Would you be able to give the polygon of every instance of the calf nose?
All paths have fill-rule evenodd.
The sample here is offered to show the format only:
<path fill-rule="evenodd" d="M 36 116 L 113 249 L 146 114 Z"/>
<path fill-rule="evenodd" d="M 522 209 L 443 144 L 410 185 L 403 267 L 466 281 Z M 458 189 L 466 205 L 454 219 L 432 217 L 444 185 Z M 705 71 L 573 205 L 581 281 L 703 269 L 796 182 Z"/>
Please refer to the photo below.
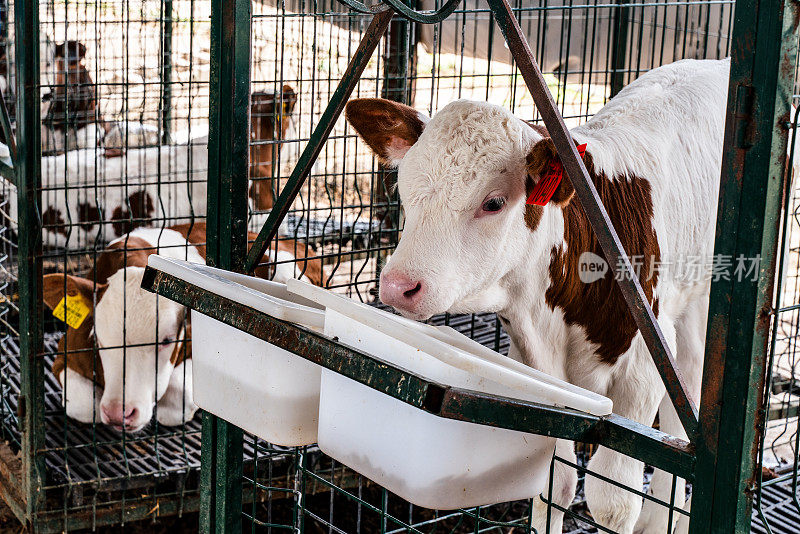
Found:
<path fill-rule="evenodd" d="M 402 310 L 413 311 L 422 298 L 425 289 L 421 281 L 413 279 L 408 276 L 404 273 L 397 271 L 382 272 L 380 284 L 380 298 L 383 303 Z"/>
<path fill-rule="evenodd" d="M 118 426 L 130 426 L 138 414 L 137 408 L 130 404 L 125 406 L 120 402 L 113 402 L 106 405 L 101 405 L 101 409 L 107 420 L 107 424 Z"/>

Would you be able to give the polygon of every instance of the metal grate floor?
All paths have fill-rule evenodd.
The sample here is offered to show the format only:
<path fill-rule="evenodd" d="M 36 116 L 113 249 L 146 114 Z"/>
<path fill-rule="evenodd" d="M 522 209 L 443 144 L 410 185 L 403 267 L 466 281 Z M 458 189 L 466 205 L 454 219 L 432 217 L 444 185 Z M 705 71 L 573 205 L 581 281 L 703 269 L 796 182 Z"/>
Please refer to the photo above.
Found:
<path fill-rule="evenodd" d="M 53 356 L 46 356 L 45 405 L 46 449 L 44 455 L 47 468 L 49 486 L 70 486 L 72 490 L 88 484 L 103 491 L 152 485 L 156 481 L 163 482 L 167 476 L 183 478 L 191 472 L 199 472 L 201 448 L 201 418 L 199 414 L 182 427 L 157 427 L 152 423 L 140 432 L 125 436 L 102 424 L 93 425 L 80 423 L 66 417 L 60 403 L 61 389 L 54 375 L 50 372 Z M 6 419 L 3 423 L 7 441 L 13 445 L 20 442 L 21 437 L 16 418 L 19 392 L 19 347 L 12 341 L 8 341 L 0 347 L 5 356 L 4 399 Z M 258 460 L 270 456 L 274 462 L 283 450 L 271 445 L 266 453 L 260 446 Z M 45 350 L 51 353 L 56 351 L 57 335 L 46 335 Z M 245 442 L 243 454 L 246 460 L 252 461 L 254 457 L 253 444 Z M 291 454 L 285 454 L 288 469 Z"/>
<path fill-rule="evenodd" d="M 120 434 L 103 425 L 81 424 L 66 418 L 60 404 L 60 385 L 49 370 L 53 357 L 48 355 L 45 390 L 46 408 L 46 446 L 45 459 L 48 470 L 48 486 L 69 486 L 73 500 L 81 500 L 82 486 L 111 491 L 124 488 L 145 488 L 172 478 L 186 480 L 187 476 L 198 473 L 200 465 L 201 424 L 199 415 L 181 428 L 173 429 L 150 425 L 141 432 L 122 440 Z M 753 514 L 753 532 L 759 534 L 800 533 L 800 514 L 790 479 L 764 488 L 762 510 L 769 525 L 767 529 L 756 510 Z M 0 343 L 3 359 L 3 428 L 8 442 L 18 444 L 21 438 L 16 419 L 19 390 L 19 348 L 12 340 Z M 494 313 L 472 316 L 436 316 L 430 322 L 437 325 L 446 324 L 483 344 L 503 353 L 508 352 L 509 338 L 499 327 Z M 273 468 L 291 468 L 292 450 L 271 446 L 266 449 L 261 443 L 254 451 L 252 440 L 245 440 L 243 455 L 246 462 L 252 462 L 256 453 L 258 461 L 269 460 Z M 566 519 L 564 531 L 573 534 L 597 532 L 592 527 L 573 519 Z M 571 508 L 582 515 L 587 513 L 583 491 L 579 492 Z M 58 336 L 49 333 L 46 338 L 46 351 L 55 352 Z"/>

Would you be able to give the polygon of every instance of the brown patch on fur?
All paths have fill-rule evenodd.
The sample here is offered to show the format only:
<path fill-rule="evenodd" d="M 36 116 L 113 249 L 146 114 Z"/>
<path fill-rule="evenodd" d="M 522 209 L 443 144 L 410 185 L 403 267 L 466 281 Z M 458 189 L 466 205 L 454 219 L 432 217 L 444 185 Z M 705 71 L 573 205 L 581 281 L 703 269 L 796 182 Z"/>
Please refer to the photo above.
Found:
<path fill-rule="evenodd" d="M 102 220 L 102 213 L 96 205 L 87 203 L 80 203 L 77 207 L 77 211 L 79 224 L 82 229 L 87 232 L 89 231 Z"/>
<path fill-rule="evenodd" d="M 111 244 L 98 256 L 94 267 L 86 277 L 90 280 L 96 279 L 98 283 L 104 284 L 108 282 L 108 278 L 120 270 L 127 267 L 146 267 L 149 255 L 156 253 L 156 248 L 146 240 L 135 236 L 129 236 L 124 239 Z"/>
<path fill-rule="evenodd" d="M 190 316 L 187 310 L 185 315 L 183 329 L 184 331 L 180 334 L 182 342 L 176 344 L 170 358 L 171 363 L 176 366 L 188 359 L 191 359 L 192 354 L 191 337 L 191 325 Z"/>
<path fill-rule="evenodd" d="M 205 259 L 206 255 L 206 232 L 207 226 L 205 221 L 198 221 L 196 222 L 188 223 L 172 226 L 171 229 L 179 233 L 186 238 L 188 242 L 197 248 L 199 255 Z"/>
<path fill-rule="evenodd" d="M 95 365 L 94 350 L 94 342 L 92 334 L 93 324 L 93 318 L 90 314 L 76 330 L 68 326 L 65 334 L 59 341 L 58 350 L 52 369 L 56 377 L 60 379 L 59 374 L 66 366 L 103 387 L 102 368 L 98 358 Z M 93 303 L 95 289 L 94 284 L 88 279 L 57 273 L 43 276 L 43 302 L 52 311 L 66 295 L 74 296 L 79 294 L 87 304 Z M 104 292 L 107 286 L 103 284 L 97 284 L 98 301 Z"/>
<path fill-rule="evenodd" d="M 146 226 L 155 211 L 155 207 L 151 196 L 145 191 L 138 191 L 131 194 L 128 198 L 128 206 L 117 206 L 114 210 L 111 218 L 112 226 L 116 236 L 120 237 L 139 227 Z M 129 205 L 130 211 L 126 209 Z"/>
<path fill-rule="evenodd" d="M 364 141 L 375 153 L 384 164 L 388 164 L 390 160 L 390 147 L 398 148 L 411 147 L 417 140 L 422 133 L 425 123 L 421 120 L 418 112 L 413 108 L 390 100 L 371 98 L 350 100 L 347 104 L 345 110 L 346 119 L 354 128 Z"/>
<path fill-rule="evenodd" d="M 99 357 L 95 358 L 95 349 L 94 339 L 92 335 L 93 321 L 90 315 L 78 329 L 67 328 L 65 335 L 58 342 L 58 351 L 52 366 L 52 371 L 59 381 L 61 380 L 60 374 L 66 367 L 91 380 L 100 387 L 104 387 L 104 379 L 102 363 Z"/>
<path fill-rule="evenodd" d="M 545 295 L 548 306 L 562 310 L 567 324 L 583 326 L 589 341 L 596 344 L 599 357 L 605 363 L 614 364 L 621 355 L 629 349 L 638 329 L 614 278 L 617 265 L 609 265 L 609 270 L 603 278 L 588 284 L 583 283 L 579 276 L 579 259 L 582 253 L 589 251 L 605 259 L 584 210 L 577 201 L 569 202 L 575 192 L 566 175 L 557 191 L 564 218 L 564 239 L 568 248 L 553 247 L 549 269 L 551 284 Z M 660 251 L 655 230 L 652 225 L 653 207 L 649 181 L 636 176 L 620 176 L 610 179 L 605 175 L 596 173 L 591 156 L 588 151 L 584 157 L 585 165 L 625 250 L 630 257 L 642 258 L 642 264 L 639 268 L 639 279 L 647 299 L 658 315 L 658 302 L 652 299 L 659 273 L 654 267 L 660 260 Z M 529 161 L 534 172 L 549 163 L 538 158 L 557 157 L 551 140 L 545 139 L 536 145 L 532 151 L 533 161 Z"/>
<path fill-rule="evenodd" d="M 67 238 L 68 234 L 67 225 L 62 216 L 61 211 L 52 207 L 48 207 L 46 211 L 42 213 L 42 222 L 47 230 L 61 235 Z"/>
<path fill-rule="evenodd" d="M 536 230 L 542 217 L 543 211 L 543 207 L 536 205 L 530 205 L 526 204 L 524 218 L 526 224 L 531 231 Z M 537 124 L 530 121 L 524 121 L 529 127 L 544 137 L 548 137 L 548 132 L 545 126 L 541 124 Z M 535 184 L 529 174 L 526 179 L 526 193 L 525 198 L 527 199 L 530 195 Z M 527 161 L 529 165 L 531 161 L 529 154 Z"/>
<path fill-rule="evenodd" d="M 281 94 L 262 92 L 255 92 L 251 94 L 251 129 L 250 164 L 250 177 L 252 181 L 249 193 L 250 198 L 254 201 L 255 208 L 259 210 L 267 210 L 273 207 L 275 198 L 274 193 L 273 166 L 278 157 L 278 144 L 268 142 L 285 138 L 290 122 L 288 118 L 292 113 L 298 98 L 293 89 L 289 85 L 284 85 Z"/>
<path fill-rule="evenodd" d="M 297 272 L 302 273 L 315 285 L 322 286 L 324 273 L 321 258 L 314 258 L 315 252 L 302 241 L 290 239 L 280 239 L 278 243 L 278 250 L 288 252 L 295 256 L 298 260 Z M 172 229 L 184 235 L 198 250 L 201 256 L 205 258 L 206 252 L 206 222 L 189 223 L 173 226 Z M 255 269 L 255 276 L 266 279 L 271 279 L 274 274 L 274 266 L 262 265 Z M 257 237 L 256 233 L 248 232 L 248 248 Z M 266 264 L 270 259 L 265 255 L 262 261 Z"/>

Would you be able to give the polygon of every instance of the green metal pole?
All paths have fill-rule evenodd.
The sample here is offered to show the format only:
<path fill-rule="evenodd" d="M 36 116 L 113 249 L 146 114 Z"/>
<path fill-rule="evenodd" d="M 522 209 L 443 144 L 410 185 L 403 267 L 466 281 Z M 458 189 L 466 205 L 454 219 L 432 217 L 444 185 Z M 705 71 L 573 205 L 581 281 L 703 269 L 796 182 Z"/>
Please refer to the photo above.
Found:
<path fill-rule="evenodd" d="M 161 66 L 161 84 L 162 92 L 160 100 L 161 111 L 160 113 L 161 143 L 168 144 L 171 138 L 172 104 L 172 40 L 174 23 L 173 0 L 164 0 L 163 5 L 163 16 L 161 22 L 162 28 L 161 32 L 162 36 L 161 51 L 162 49 Z"/>
<path fill-rule="evenodd" d="M 797 4 L 787 0 L 737 0 L 735 10 L 729 95 L 716 234 L 715 254 L 733 258 L 760 258 L 757 281 L 748 276 L 744 279 L 720 280 L 712 284 L 697 451 L 697 463 L 690 529 L 692 534 L 749 532 L 752 498 L 756 485 L 755 466 L 759 446 L 757 430 L 765 419 L 758 406 L 763 393 L 780 218 L 782 180 L 786 161 L 787 131 L 784 125 L 789 122 L 797 43 Z"/>
<path fill-rule="evenodd" d="M 614 15 L 612 21 L 614 30 L 613 37 L 614 35 L 612 54 L 611 97 L 619 93 L 625 84 L 625 70 L 627 55 L 628 36 L 630 13 L 629 0 L 620 0 L 617 6 L 614 10 Z"/>
<path fill-rule="evenodd" d="M 235 271 L 242 271 L 247 249 L 247 209 L 249 134 L 250 38 L 251 6 L 249 0 L 212 0 L 210 98 L 207 246 L 207 263 L 217 267 Z M 236 534 L 241 533 L 243 433 L 241 429 L 210 414 L 204 414 L 202 444 L 201 532 Z"/>
<path fill-rule="evenodd" d="M 17 93 L 19 100 L 17 120 L 18 180 L 18 266 L 20 331 L 20 352 L 21 380 L 19 404 L 19 422 L 22 428 L 23 491 L 26 499 L 26 516 L 29 523 L 35 526 L 36 513 L 43 503 L 43 488 L 45 477 L 44 457 L 36 453 L 44 447 L 44 388 L 42 306 L 41 218 L 39 213 L 41 176 L 39 37 L 39 2 L 23 2 L 15 5 L 15 46 L 18 69 L 17 80 Z"/>

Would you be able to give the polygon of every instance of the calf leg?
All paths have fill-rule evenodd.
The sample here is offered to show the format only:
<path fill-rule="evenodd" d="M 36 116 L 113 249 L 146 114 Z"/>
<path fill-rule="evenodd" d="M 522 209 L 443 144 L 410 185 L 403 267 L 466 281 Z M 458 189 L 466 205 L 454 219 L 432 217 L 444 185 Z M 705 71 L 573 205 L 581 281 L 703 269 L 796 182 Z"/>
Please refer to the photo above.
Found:
<path fill-rule="evenodd" d="M 179 426 L 192 419 L 198 408 L 193 401 L 192 378 L 192 360 L 188 359 L 177 365 L 171 375 L 167 389 L 157 404 L 157 419 L 160 424 L 167 426 Z"/>
<path fill-rule="evenodd" d="M 104 391 L 97 386 L 89 379 L 67 367 L 59 375 L 59 380 L 62 385 L 62 403 L 68 416 L 82 423 L 92 423 L 100 420 L 100 400 Z"/>
<path fill-rule="evenodd" d="M 604 447 L 599 447 L 589 463 L 588 470 L 618 482 L 622 487 L 604 482 L 590 473 L 586 474 L 585 489 L 588 506 L 595 520 L 601 525 L 621 534 L 632 534 L 641 508 L 641 497 L 624 488 L 630 488 L 641 491 L 643 486 L 643 463 Z M 660 400 L 664 394 L 664 386 L 640 334 L 636 336 L 629 351 L 624 354 L 616 365 L 607 395 L 613 400 L 615 413 L 644 424 L 652 424 Z M 662 330 L 667 340 L 674 339 L 674 329 L 670 321 L 660 320 Z"/>
<path fill-rule="evenodd" d="M 693 303 L 677 323 L 676 334 L 676 360 L 685 380 L 686 387 L 695 402 L 699 402 L 700 398 L 708 299 L 702 298 Z M 674 506 L 681 508 L 685 505 L 685 481 L 659 469 L 655 469 L 648 493 L 663 502 L 670 503 L 674 482 L 675 486 Z M 659 534 L 669 532 L 668 527 L 670 512 L 668 507 L 646 499 L 635 531 L 643 534 Z M 687 435 L 679 419 L 669 396 L 665 395 L 659 408 L 659 422 L 661 431 L 686 440 Z M 671 529 L 682 514 L 673 512 Z"/>
<path fill-rule="evenodd" d="M 563 512 L 555 508 L 550 509 L 550 522 L 548 527 L 547 516 L 549 502 L 566 509 L 572 502 L 575 495 L 578 477 L 575 469 L 554 459 L 553 478 L 541 496 L 533 498 L 533 526 L 539 534 L 561 534 L 563 522 Z M 576 460 L 573 441 L 557 440 L 555 454 L 559 457 L 575 464 Z M 548 495 L 552 483 L 552 495 Z"/>

